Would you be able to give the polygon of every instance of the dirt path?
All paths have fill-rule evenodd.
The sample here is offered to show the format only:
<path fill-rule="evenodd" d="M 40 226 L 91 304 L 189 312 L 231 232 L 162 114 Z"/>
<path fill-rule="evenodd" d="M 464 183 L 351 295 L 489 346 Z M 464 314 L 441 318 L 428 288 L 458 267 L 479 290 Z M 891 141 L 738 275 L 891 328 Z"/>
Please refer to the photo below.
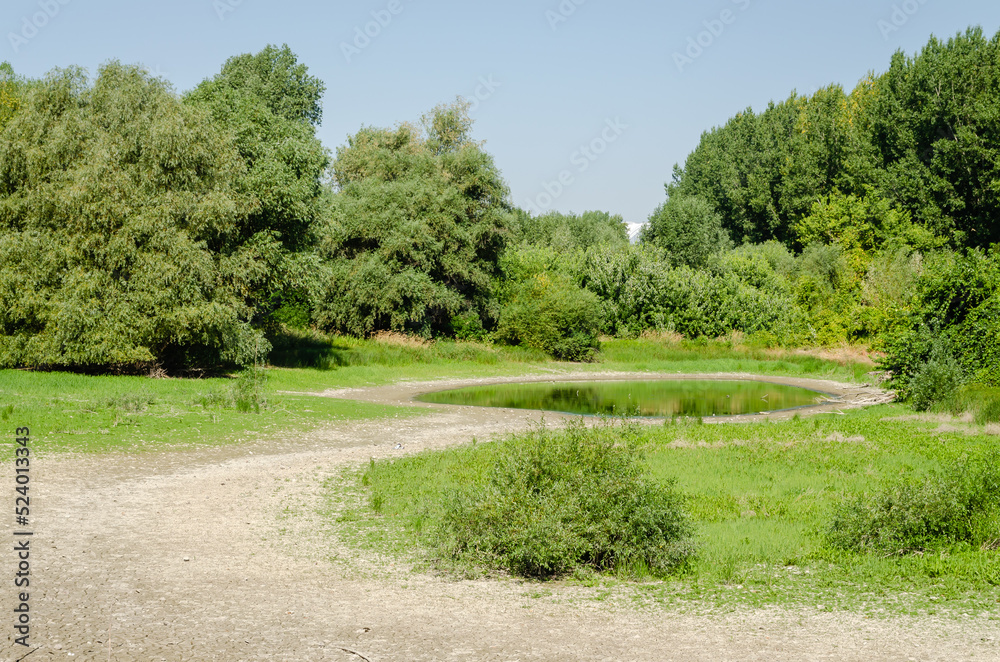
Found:
<path fill-rule="evenodd" d="M 33 513 L 38 524 L 32 544 L 32 651 L 26 660 L 354 660 L 386 661 L 453 660 L 712 660 L 1000 660 L 1000 638 L 994 621 L 905 619 L 875 622 L 850 614 L 817 611 L 750 610 L 724 615 L 693 615 L 587 600 L 591 588 L 555 586 L 546 598 L 530 596 L 538 587 L 514 581 L 458 581 L 391 567 L 391 561 L 368 558 L 318 533 L 321 483 L 341 468 L 377 458 L 435 448 L 522 428 L 538 418 L 538 413 L 431 406 L 432 412 L 420 417 L 335 425 L 300 437 L 233 447 L 126 456 L 40 458 L 34 466 Z M 0 659 L 18 659 L 29 651 L 13 645 L 13 589 L 9 579 L 2 581 Z M 406 402 L 427 384 L 408 384 L 327 394 L 381 402 Z M 839 407 L 866 400 L 877 392 L 825 383 L 822 389 L 845 397 Z M 0 556 L 0 568 L 11 568 L 11 551 Z M 13 535 L 5 516 L 2 534 L 9 543 Z M 4 466 L 3 481 L 12 476 L 12 468 Z"/>

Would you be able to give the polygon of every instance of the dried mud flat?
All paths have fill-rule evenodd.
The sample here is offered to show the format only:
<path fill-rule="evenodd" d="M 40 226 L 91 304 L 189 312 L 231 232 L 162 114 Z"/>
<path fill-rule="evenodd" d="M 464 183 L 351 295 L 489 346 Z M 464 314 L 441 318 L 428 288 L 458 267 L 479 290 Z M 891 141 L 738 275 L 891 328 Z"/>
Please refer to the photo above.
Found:
<path fill-rule="evenodd" d="M 31 650 L 13 645 L 13 585 L 6 579 L 0 594 L 2 660 L 98 660 L 342 660 L 346 661 L 495 660 L 651 660 L 1000 660 L 1000 639 L 995 620 L 908 618 L 872 620 L 853 614 L 807 609 L 742 610 L 721 614 L 679 613 L 665 607 L 638 608 L 623 601 L 594 601 L 592 588 L 547 584 L 544 597 L 531 597 L 540 587 L 515 581 L 462 581 L 414 571 L 349 547 L 322 531 L 321 483 L 345 467 L 362 465 L 370 459 L 441 447 L 524 428 L 540 418 L 535 412 L 422 405 L 432 410 L 426 416 L 336 424 L 306 434 L 233 446 L 131 455 L 40 457 L 33 466 L 32 617 Z M 330 396 L 409 405 L 411 396 L 425 390 L 508 379 L 397 385 L 326 393 Z M 841 397 L 833 408 L 855 406 L 881 397 L 876 389 L 802 380 L 790 380 Z M 3 539 L 12 541 L 9 518 L 4 518 Z M 0 568 L 9 567 L 10 552 L 0 556 Z M 13 474 L 4 466 L 4 481 Z"/>

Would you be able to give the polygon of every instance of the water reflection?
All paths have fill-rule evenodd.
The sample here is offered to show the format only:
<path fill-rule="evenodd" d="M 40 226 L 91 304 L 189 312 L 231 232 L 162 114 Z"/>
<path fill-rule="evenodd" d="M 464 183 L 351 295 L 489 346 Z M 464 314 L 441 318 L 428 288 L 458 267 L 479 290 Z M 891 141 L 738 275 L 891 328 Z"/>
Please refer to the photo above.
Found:
<path fill-rule="evenodd" d="M 627 415 L 645 417 L 691 416 L 698 417 L 750 414 L 814 405 L 826 399 L 825 394 L 802 388 L 756 381 L 678 380 L 648 381 L 550 382 L 500 384 L 443 391 L 420 396 L 418 400 L 432 403 L 543 410 L 577 414 Z"/>

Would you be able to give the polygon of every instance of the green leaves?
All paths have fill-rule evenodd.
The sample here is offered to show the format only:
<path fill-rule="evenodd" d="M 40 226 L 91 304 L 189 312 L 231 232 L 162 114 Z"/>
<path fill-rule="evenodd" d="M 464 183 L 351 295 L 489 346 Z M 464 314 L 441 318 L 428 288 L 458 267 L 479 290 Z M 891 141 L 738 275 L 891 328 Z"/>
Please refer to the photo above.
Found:
<path fill-rule="evenodd" d="M 233 185 L 243 166 L 234 147 L 201 110 L 183 105 L 164 84 L 139 68 L 112 63 L 103 67 L 90 87 L 75 70 L 56 71 L 32 91 L 0 140 L 0 178 L 5 188 L 0 204 L 0 362 L 4 365 L 84 367 L 129 366 L 161 361 L 175 367 L 210 367 L 223 362 L 251 362 L 268 348 L 250 327 L 254 304 L 245 297 L 241 281 L 222 264 L 240 251 L 236 238 L 253 203 Z M 209 246 L 230 247 L 226 254 L 215 253 Z"/>
<path fill-rule="evenodd" d="M 472 311 L 491 326 L 492 279 L 498 274 L 498 263 L 510 221 L 507 188 L 489 155 L 468 139 L 469 122 L 463 105 L 436 108 L 425 120 L 431 134 L 425 137 L 414 127 L 405 124 L 393 129 L 363 128 L 338 150 L 333 169 L 340 192 L 331 198 L 319 248 L 328 273 L 316 310 L 316 320 L 323 328 L 366 336 L 382 330 L 403 331 L 425 336 L 452 332 L 452 319 Z"/>
<path fill-rule="evenodd" d="M 269 46 L 257 54 L 245 54 L 228 59 L 220 74 L 202 83 L 185 97 L 185 104 L 203 109 L 210 114 L 216 124 L 229 132 L 243 162 L 244 171 L 238 181 L 239 189 L 255 201 L 236 241 L 242 241 L 259 232 L 276 231 L 285 247 L 298 251 L 309 247 L 314 240 L 313 226 L 321 214 L 321 178 L 329 162 L 328 153 L 315 135 L 315 128 L 322 118 L 321 98 L 325 88 L 320 80 L 311 76 L 287 46 L 280 48 Z"/>
<path fill-rule="evenodd" d="M 704 267 L 712 255 L 726 249 L 731 245 L 728 234 L 722 227 L 722 218 L 707 201 L 696 196 L 673 196 L 652 214 L 647 225 L 643 229 L 642 239 L 665 249 L 674 264 L 698 268 Z"/>

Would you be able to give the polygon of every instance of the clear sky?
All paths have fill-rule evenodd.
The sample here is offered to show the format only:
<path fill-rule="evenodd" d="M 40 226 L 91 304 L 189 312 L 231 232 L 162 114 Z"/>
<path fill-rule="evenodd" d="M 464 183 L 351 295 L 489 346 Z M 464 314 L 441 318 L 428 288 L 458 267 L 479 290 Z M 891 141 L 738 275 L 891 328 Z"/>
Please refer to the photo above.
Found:
<path fill-rule="evenodd" d="M 514 204 L 537 211 L 548 208 L 566 212 L 599 209 L 622 214 L 628 222 L 643 222 L 664 197 L 663 187 L 675 163 L 683 161 L 705 131 L 749 106 L 758 111 L 794 90 L 806 94 L 835 81 L 850 89 L 871 70 L 883 72 L 896 49 L 912 55 L 933 35 L 944 39 L 977 24 L 991 37 L 1000 29 L 1000 4 L 993 0 L 713 0 L 702 2 L 611 0 L 511 0 L 496 2 L 444 0 L 365 0 L 354 2 L 233 0 L 4 0 L 0 13 L 0 60 L 8 60 L 19 74 L 38 77 L 55 67 L 78 65 L 93 73 L 109 58 L 144 65 L 183 92 L 218 72 L 228 56 L 286 43 L 327 87 L 320 138 L 332 151 L 363 125 L 389 126 L 418 119 L 427 110 L 460 95 L 474 101 L 475 137 L 485 142 L 510 185 Z"/>

